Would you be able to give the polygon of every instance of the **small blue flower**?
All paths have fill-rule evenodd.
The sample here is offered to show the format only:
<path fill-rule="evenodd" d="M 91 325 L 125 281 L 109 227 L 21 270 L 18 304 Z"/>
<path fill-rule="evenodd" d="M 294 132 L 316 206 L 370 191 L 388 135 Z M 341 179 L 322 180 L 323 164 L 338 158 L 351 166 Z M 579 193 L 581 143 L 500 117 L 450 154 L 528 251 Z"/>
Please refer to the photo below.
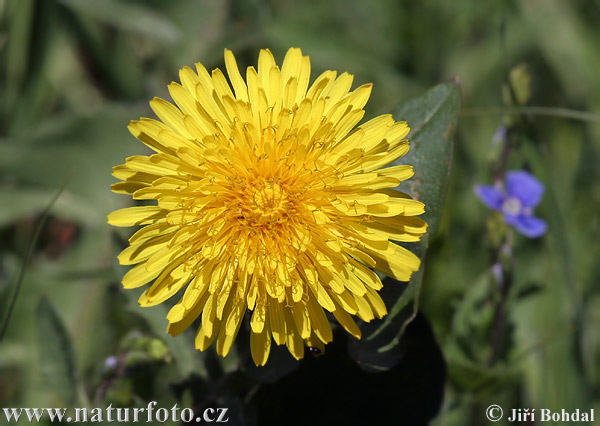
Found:
<path fill-rule="evenodd" d="M 507 171 L 505 188 L 498 188 L 494 186 L 484 185 L 476 185 L 474 188 L 476 194 L 488 208 L 499 211 L 503 214 L 506 223 L 513 226 L 520 233 L 530 238 L 536 238 L 541 236 L 547 232 L 547 225 L 545 221 L 539 218 L 533 216 L 533 209 L 540 203 L 544 190 L 544 185 L 528 172 L 523 170 Z"/>

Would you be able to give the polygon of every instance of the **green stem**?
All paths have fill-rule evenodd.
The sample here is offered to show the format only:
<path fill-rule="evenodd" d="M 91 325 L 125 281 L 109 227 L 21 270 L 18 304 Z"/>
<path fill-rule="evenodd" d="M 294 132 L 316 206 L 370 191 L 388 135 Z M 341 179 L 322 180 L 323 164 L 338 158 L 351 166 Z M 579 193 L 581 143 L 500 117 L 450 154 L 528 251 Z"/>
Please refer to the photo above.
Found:
<path fill-rule="evenodd" d="M 494 115 L 517 114 L 532 116 L 546 116 L 570 119 L 600 124 L 600 115 L 595 114 L 583 111 L 574 110 L 565 108 L 536 106 L 516 106 L 514 107 L 485 107 L 465 108 L 462 113 L 463 116 Z"/>
<path fill-rule="evenodd" d="M 0 343 L 3 340 L 21 288 L 27 266 L 30 262 L 42 230 L 48 218 L 51 209 L 66 187 L 74 172 L 71 172 L 45 209 L 35 230 L 34 235 L 31 241 L 25 258 L 21 265 L 15 286 L 14 287 L 8 306 L 7 311 L 0 328 Z"/>

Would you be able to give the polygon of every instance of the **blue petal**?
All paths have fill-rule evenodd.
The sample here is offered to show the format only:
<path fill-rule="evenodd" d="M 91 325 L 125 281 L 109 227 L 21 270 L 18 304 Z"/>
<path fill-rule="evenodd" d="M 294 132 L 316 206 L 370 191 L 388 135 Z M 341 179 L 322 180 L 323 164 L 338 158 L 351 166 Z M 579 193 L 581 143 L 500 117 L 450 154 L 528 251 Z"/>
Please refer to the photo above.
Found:
<path fill-rule="evenodd" d="M 532 238 L 537 238 L 545 234 L 547 230 L 547 226 L 546 222 L 542 219 L 528 215 L 518 215 L 520 216 L 505 215 L 505 222 L 515 227 L 517 231 L 527 237 Z"/>
<path fill-rule="evenodd" d="M 488 208 L 496 210 L 500 210 L 504 199 L 503 193 L 495 187 L 486 185 L 475 185 L 474 190 L 476 194 L 479 198 Z"/>
<path fill-rule="evenodd" d="M 544 191 L 544 185 L 532 175 L 528 172 L 523 170 L 519 170 L 515 171 L 511 171 L 506 174 L 506 186 L 508 195 L 518 198 L 524 207 L 535 207 L 540 201 Z"/>

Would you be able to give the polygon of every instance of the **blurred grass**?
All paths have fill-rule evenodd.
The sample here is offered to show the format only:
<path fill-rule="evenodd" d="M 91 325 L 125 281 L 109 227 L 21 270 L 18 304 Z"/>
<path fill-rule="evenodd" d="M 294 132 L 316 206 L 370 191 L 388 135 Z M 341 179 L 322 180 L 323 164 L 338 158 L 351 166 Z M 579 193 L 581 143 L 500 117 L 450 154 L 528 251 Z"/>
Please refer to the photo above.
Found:
<path fill-rule="evenodd" d="M 146 102 L 154 96 L 168 97 L 166 85 L 177 78 L 178 68 L 201 60 L 209 69 L 223 65 L 222 48 L 233 48 L 242 66 L 256 62 L 258 48 L 269 47 L 280 62 L 289 45 L 301 47 L 311 58 L 314 74 L 330 68 L 355 73 L 355 85 L 375 82 L 367 116 L 391 111 L 399 104 L 441 81 L 459 78 L 467 110 L 503 106 L 503 89 L 509 69 L 524 62 L 532 79 L 530 105 L 561 107 L 600 113 L 598 0 L 520 0 L 500 2 L 443 1 L 343 0 L 294 2 L 290 0 L 176 1 L 0 0 L 0 251 L 0 295 L 4 301 L 41 209 L 72 167 L 76 174 L 54 209 L 55 221 L 46 226 L 47 241 L 38 248 L 0 355 L 0 406 L 51 406 L 53 395 L 40 379 L 36 344 L 35 309 L 42 295 L 47 295 L 72 338 L 79 376 L 91 395 L 107 357 L 118 353 L 121 339 L 134 329 L 163 338 L 174 353 L 191 348 L 193 343 L 164 336 L 164 312 L 159 307 L 141 311 L 117 287 L 123 269 L 115 265 L 119 239 L 127 238 L 127 232 L 112 235 L 104 221 L 107 213 L 129 201 L 110 193 L 110 168 L 144 149 L 126 130 L 127 121 L 151 114 Z M 485 407 L 492 403 L 519 407 L 600 409 L 600 299 L 599 280 L 600 200 L 599 169 L 600 125 L 554 117 L 527 117 L 527 147 L 512 158 L 511 168 L 528 164 L 549 189 L 538 213 L 550 222 L 549 236 L 537 242 L 517 237 L 515 291 L 510 300 L 509 315 L 513 331 L 508 355 L 493 369 L 481 361 L 487 343 L 485 330 L 490 300 L 478 293 L 492 284 L 484 234 L 487 211 L 472 194 L 473 183 L 491 181 L 487 171 L 493 133 L 508 118 L 486 113 L 463 116 L 458 126 L 454 164 L 441 227 L 429 253 L 422 294 L 422 308 L 433 325 L 450 368 L 448 399 L 438 424 L 481 424 Z M 192 371 L 207 375 L 192 349 L 181 377 Z M 69 235 L 58 223 L 62 220 L 77 231 Z M 504 21 L 506 50 L 502 48 L 500 27 Z"/>

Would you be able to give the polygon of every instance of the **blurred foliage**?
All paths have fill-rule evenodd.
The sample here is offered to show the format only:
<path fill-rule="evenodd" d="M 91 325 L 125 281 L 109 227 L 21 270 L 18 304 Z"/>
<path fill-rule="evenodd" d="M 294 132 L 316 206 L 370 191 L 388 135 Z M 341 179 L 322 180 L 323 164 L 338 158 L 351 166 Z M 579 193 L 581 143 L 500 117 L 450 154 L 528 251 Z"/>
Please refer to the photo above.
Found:
<path fill-rule="evenodd" d="M 156 399 L 159 407 L 230 407 L 232 424 L 290 424 L 293 420 L 353 424 L 371 407 L 382 414 L 371 424 L 424 424 L 436 414 L 436 425 L 486 424 L 485 408 L 494 403 L 505 408 L 600 409 L 600 265 L 597 260 L 600 246 L 599 124 L 549 115 L 519 115 L 514 107 L 549 106 L 600 114 L 599 2 L 595 0 L 508 0 L 503 2 L 362 0 L 188 0 L 0 0 L 0 318 L 7 310 L 6 302 L 44 208 L 70 172 L 74 174 L 43 229 L 21 289 L 6 337 L 0 344 L 0 407 L 101 406 L 139 406 Z M 299 46 L 310 56 L 314 75 L 328 68 L 355 73 L 355 85 L 375 82 L 367 116 L 395 112 L 396 119 L 419 120 L 419 103 L 404 103 L 443 81 L 460 81 L 463 113 L 456 128 L 455 147 L 446 202 L 430 209 L 441 217 L 437 233 L 429 235 L 427 259 L 421 272 L 420 313 L 400 340 L 396 359 L 384 374 L 358 372 L 343 343 L 353 338 L 338 334 L 324 355 L 295 363 L 287 354 L 274 352 L 266 368 L 258 369 L 250 364 L 242 329 L 236 352 L 222 360 L 211 350 L 200 354 L 193 347 L 193 332 L 174 338 L 165 335 L 166 306 L 139 309 L 136 290 L 122 291 L 118 284 L 125 270 L 115 260 L 130 231 L 114 232 L 105 223 L 107 213 L 126 204 L 128 199 L 110 193 L 111 167 L 145 150 L 126 130 L 127 121 L 152 114 L 146 102 L 154 96 L 168 98 L 167 86 L 182 66 L 201 61 L 209 69 L 223 66 L 223 47 L 234 49 L 241 67 L 255 63 L 259 48 L 269 47 L 280 62 L 289 46 Z M 510 274 L 511 286 L 502 292 L 494 272 L 502 226 L 473 195 L 474 183 L 491 183 L 500 168 L 529 168 L 547 187 L 538 215 L 549 221 L 549 234 L 536 241 L 515 234 L 504 270 Z M 329 395 L 348 392 L 347 404 L 313 409 L 304 400 L 317 404 Z M 428 185 L 440 183 L 424 157 L 416 169 Z M 503 167 L 505 147 L 511 147 Z"/>

